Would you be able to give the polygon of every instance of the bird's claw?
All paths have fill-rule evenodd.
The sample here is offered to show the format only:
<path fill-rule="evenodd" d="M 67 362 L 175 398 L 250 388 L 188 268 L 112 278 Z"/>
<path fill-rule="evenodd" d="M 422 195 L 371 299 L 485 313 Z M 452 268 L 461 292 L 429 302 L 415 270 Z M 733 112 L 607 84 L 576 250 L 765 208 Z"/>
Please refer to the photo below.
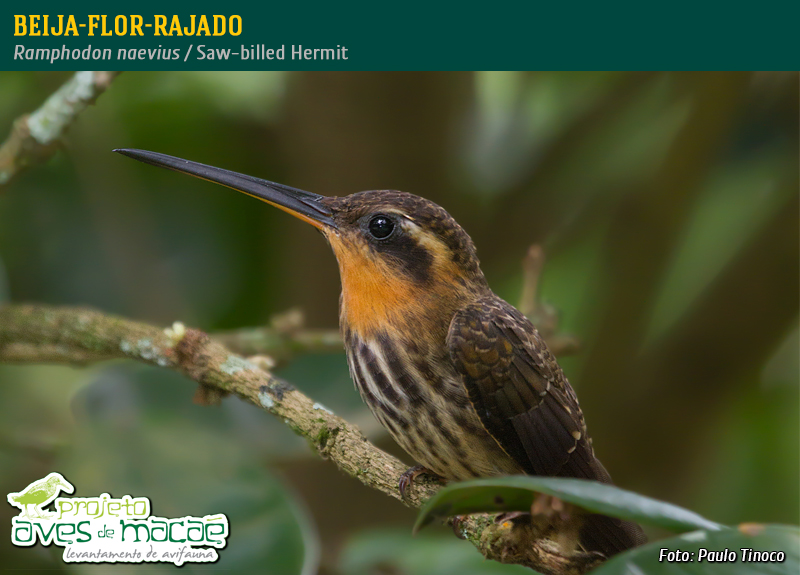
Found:
<path fill-rule="evenodd" d="M 403 473 L 400 478 L 398 484 L 398 488 L 402 499 L 405 499 L 409 487 L 411 486 L 418 476 L 425 474 L 441 480 L 440 476 L 424 466 L 419 465 L 415 465 Z"/>
<path fill-rule="evenodd" d="M 569 521 L 571 514 L 570 510 L 571 506 L 557 497 L 539 493 L 536 496 L 531 507 L 531 514 L 535 516 L 541 516 L 551 520 L 558 518 L 563 522 Z"/>

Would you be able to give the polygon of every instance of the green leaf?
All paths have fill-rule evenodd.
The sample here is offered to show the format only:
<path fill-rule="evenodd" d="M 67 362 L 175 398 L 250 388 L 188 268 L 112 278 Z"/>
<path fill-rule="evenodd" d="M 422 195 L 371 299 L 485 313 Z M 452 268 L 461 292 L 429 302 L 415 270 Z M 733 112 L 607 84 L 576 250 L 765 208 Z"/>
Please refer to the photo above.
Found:
<path fill-rule="evenodd" d="M 581 479 L 528 476 L 508 476 L 488 479 L 482 479 L 453 484 L 436 493 L 423 507 L 414 526 L 414 533 L 435 520 L 442 520 L 450 516 L 486 512 L 528 511 L 538 493 L 554 496 L 592 512 L 653 525 L 678 533 L 700 529 L 719 530 L 722 526 L 686 509 L 627 491 L 611 485 Z"/>
<path fill-rule="evenodd" d="M 462 575 L 466 574 L 495 575 L 536 575 L 534 571 L 526 567 L 485 560 L 470 543 L 458 539 L 448 532 L 440 533 L 433 530 L 415 538 L 405 529 L 368 528 L 356 534 L 348 540 L 341 552 L 338 565 L 338 573 L 353 575 L 395 574 L 412 575 Z"/>
<path fill-rule="evenodd" d="M 612 558 L 593 571 L 591 575 L 628 575 L 644 573 L 651 575 L 764 575 L 790 574 L 794 575 L 800 572 L 800 528 L 792 526 L 752 524 L 738 528 L 727 528 L 717 531 L 700 530 L 634 548 Z M 780 551 L 786 553 L 783 562 L 761 562 L 743 561 L 742 549 L 752 549 L 758 551 Z M 728 559 L 735 553 L 736 561 L 711 562 L 701 555 L 701 550 L 723 552 L 727 551 Z M 662 556 L 662 549 L 687 553 L 688 561 L 668 562 L 666 556 Z"/>

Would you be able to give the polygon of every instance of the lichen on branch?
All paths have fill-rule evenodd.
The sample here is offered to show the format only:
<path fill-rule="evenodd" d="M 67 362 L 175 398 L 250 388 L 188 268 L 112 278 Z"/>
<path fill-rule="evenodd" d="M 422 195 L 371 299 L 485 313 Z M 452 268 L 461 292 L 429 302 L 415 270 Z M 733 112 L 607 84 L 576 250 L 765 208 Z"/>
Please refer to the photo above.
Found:
<path fill-rule="evenodd" d="M 42 106 L 30 114 L 19 117 L 14 123 L 10 134 L 0 148 L 0 186 L 7 184 L 11 179 L 28 166 L 46 161 L 53 153 L 66 130 L 84 109 L 94 102 L 108 87 L 119 72 L 107 71 L 80 71 L 75 74 L 44 102 Z"/>

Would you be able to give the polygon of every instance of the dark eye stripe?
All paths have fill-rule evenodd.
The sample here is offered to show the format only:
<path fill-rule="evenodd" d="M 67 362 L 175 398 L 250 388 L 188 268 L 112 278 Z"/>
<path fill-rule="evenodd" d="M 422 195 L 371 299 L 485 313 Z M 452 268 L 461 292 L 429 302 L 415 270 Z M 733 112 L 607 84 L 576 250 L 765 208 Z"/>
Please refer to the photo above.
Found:
<path fill-rule="evenodd" d="M 428 284 L 431 280 L 431 269 L 433 262 L 433 255 L 414 238 L 405 232 L 401 226 L 397 224 L 395 216 L 378 213 L 373 213 L 368 221 L 365 217 L 361 223 L 361 231 L 369 241 L 370 247 L 376 251 L 391 257 L 398 270 L 409 276 L 421 285 Z"/>

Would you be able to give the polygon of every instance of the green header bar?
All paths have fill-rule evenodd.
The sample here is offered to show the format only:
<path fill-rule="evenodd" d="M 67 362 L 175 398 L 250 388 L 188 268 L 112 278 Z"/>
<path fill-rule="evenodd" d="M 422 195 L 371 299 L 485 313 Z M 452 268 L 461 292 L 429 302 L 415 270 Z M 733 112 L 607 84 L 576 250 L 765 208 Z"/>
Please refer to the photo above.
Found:
<path fill-rule="evenodd" d="M 635 2 L 508 3 L 443 3 L 423 2 L 381 3 L 315 3 L 158 2 L 146 1 L 128 5 L 105 3 L 7 2 L 0 10 L 0 60 L 5 70 L 354 70 L 659 69 L 799 69 L 800 60 L 795 33 L 800 5 L 789 6 L 771 2 L 748 5 L 718 2 L 677 2 L 658 4 Z"/>

